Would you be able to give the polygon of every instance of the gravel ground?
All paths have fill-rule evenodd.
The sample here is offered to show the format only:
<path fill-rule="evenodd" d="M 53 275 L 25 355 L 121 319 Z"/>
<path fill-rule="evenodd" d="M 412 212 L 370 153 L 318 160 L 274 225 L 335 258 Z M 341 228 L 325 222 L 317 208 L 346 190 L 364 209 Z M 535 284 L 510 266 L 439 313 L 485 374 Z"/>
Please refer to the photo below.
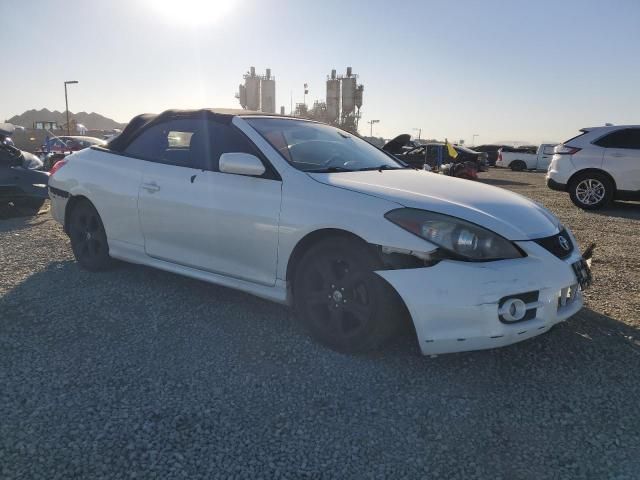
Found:
<path fill-rule="evenodd" d="M 382 351 L 364 356 L 343 356 L 313 343 L 292 319 L 286 308 L 234 291 L 142 267 L 124 264 L 105 274 L 82 272 L 73 261 L 67 238 L 46 212 L 32 218 L 1 219 L 0 223 L 0 479 L 143 478 L 343 478 L 640 479 L 640 287 L 640 204 L 618 204 L 604 213 L 587 213 L 574 208 L 567 195 L 545 189 L 542 174 L 492 171 L 483 180 L 534 198 L 556 212 L 574 231 L 583 247 L 592 241 L 598 244 L 593 265 L 595 280 L 583 311 L 547 334 L 504 349 L 422 358 L 409 332 Z"/>

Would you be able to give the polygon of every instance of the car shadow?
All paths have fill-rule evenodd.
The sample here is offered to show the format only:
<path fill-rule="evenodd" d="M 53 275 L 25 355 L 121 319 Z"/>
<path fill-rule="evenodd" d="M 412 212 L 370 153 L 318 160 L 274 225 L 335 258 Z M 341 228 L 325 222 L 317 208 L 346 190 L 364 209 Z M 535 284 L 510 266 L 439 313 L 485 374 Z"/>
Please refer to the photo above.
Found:
<path fill-rule="evenodd" d="M 415 449 L 419 456 L 459 458 L 476 463 L 492 478 L 550 478 L 558 475 L 558 463 L 530 462 L 532 456 L 616 473 L 634 467 L 633 445 L 637 445 L 638 395 L 640 395 L 640 337 L 636 328 L 588 309 L 543 335 L 503 349 L 423 357 L 409 328 L 384 349 L 366 355 L 341 355 L 311 340 L 292 316 L 290 309 L 229 289 L 138 265 L 119 264 L 111 272 L 90 273 L 80 269 L 73 260 L 51 262 L 9 289 L 0 297 L 0 407 L 13 413 L 5 430 L 8 443 L 15 438 L 36 450 L 36 454 L 21 454 L 20 461 L 58 465 L 63 460 L 44 448 L 50 444 L 38 436 L 51 436 L 65 446 L 90 438 L 89 442 L 103 442 L 96 432 L 76 425 L 111 425 L 104 443 L 88 444 L 85 471 L 99 458 L 90 445 L 99 445 L 101 454 L 111 458 L 126 458 L 127 442 L 137 447 L 140 429 L 149 429 L 159 443 L 166 442 L 171 450 L 194 444 L 200 462 L 209 450 L 200 450 L 203 440 L 238 436 L 247 429 L 247 443 L 276 444 L 278 451 L 298 451 L 300 445 L 317 445 L 317 431 L 336 431 L 336 436 L 357 434 L 358 446 L 385 435 L 402 447 L 401 451 Z M 358 452 L 369 460 L 381 454 L 376 445 Z M 526 477 L 522 465 L 538 469 Z M 242 424 L 240 418 L 247 417 L 252 421 Z"/>
<path fill-rule="evenodd" d="M 36 321 L 48 316 L 57 330 L 73 329 L 82 315 L 94 322 L 86 327 L 100 330 L 106 322 L 116 329 L 122 327 L 124 335 L 128 330 L 130 320 L 152 325 L 160 314 L 168 328 L 178 329 L 186 336 L 201 334 L 204 327 L 212 338 L 223 337 L 239 351 L 247 349 L 246 333 L 258 328 L 262 335 L 253 338 L 251 349 L 263 347 L 278 355 L 276 346 L 284 341 L 316 350 L 319 354 L 340 355 L 312 341 L 289 308 L 239 291 L 144 266 L 118 262 L 107 272 L 93 273 L 82 270 L 74 260 L 51 262 L 42 270 L 32 274 L 0 298 L 0 324 L 29 321 L 24 314 Z M 525 362 L 531 354 L 542 353 L 549 358 L 564 358 L 570 350 L 574 352 L 595 344 L 616 350 L 618 355 L 626 353 L 638 363 L 640 359 L 640 329 L 584 307 L 578 314 L 542 335 L 504 348 L 435 356 L 430 365 L 455 365 L 463 359 L 472 358 L 477 364 L 498 359 L 511 363 Z M 399 365 L 404 361 L 422 360 L 412 323 L 400 313 L 396 321 L 403 323 L 399 334 L 383 348 L 368 354 L 345 356 L 364 361 L 371 360 Z M 66 287 L 62 306 L 55 306 L 60 284 Z M 58 314 L 52 318 L 49 312 L 52 308 Z M 290 355 L 290 345 L 283 354 Z M 190 333 L 189 326 L 198 325 Z M 191 321 L 185 324 L 185 317 Z"/>
<path fill-rule="evenodd" d="M 48 213 L 48 211 L 42 211 L 39 214 L 26 216 L 15 216 L 6 218 L 0 217 L 0 233 L 9 232 L 17 232 L 22 230 L 29 229 L 35 226 L 48 222 L 54 222 L 53 218 Z"/>
<path fill-rule="evenodd" d="M 512 185 L 513 186 L 526 186 L 531 185 L 531 183 L 521 182 L 513 180 L 495 179 L 483 178 L 479 177 L 478 181 L 489 185 L 500 186 Z"/>
<path fill-rule="evenodd" d="M 635 220 L 640 220 L 640 203 L 616 201 L 605 208 L 598 210 L 591 211 L 590 213 L 607 217 L 614 217 Z"/>
<path fill-rule="evenodd" d="M 0 220 L 5 220 L 19 218 L 30 218 L 34 217 L 38 215 L 43 215 L 50 212 L 50 207 L 47 203 L 35 215 L 29 211 L 22 208 L 11 205 L 4 204 L 0 204 Z"/>

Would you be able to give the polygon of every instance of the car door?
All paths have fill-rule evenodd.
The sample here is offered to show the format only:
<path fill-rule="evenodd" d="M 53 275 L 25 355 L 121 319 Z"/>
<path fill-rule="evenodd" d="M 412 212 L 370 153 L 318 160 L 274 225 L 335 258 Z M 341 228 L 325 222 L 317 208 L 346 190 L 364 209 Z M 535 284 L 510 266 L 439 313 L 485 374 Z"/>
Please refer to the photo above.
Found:
<path fill-rule="evenodd" d="M 537 170 L 542 170 L 546 171 L 551 161 L 552 157 L 554 153 L 554 145 L 541 145 L 539 154 L 538 155 Z"/>
<path fill-rule="evenodd" d="M 627 128 L 625 129 L 617 130 L 594 142 L 595 144 L 606 148 L 603 159 L 603 168 L 615 179 L 617 190 L 636 191 L 640 190 L 640 128 Z"/>
<path fill-rule="evenodd" d="M 278 227 L 281 197 L 281 182 L 269 173 L 261 177 L 226 174 L 218 171 L 218 160 L 221 154 L 230 151 L 259 154 L 257 150 L 243 134 L 231 126 L 201 119 L 171 121 L 157 129 L 154 135 L 159 146 L 155 161 L 149 161 L 144 170 L 138 201 L 139 215 L 145 243 L 145 252 L 151 257 L 185 266 L 267 285 L 275 284 L 277 260 Z"/>

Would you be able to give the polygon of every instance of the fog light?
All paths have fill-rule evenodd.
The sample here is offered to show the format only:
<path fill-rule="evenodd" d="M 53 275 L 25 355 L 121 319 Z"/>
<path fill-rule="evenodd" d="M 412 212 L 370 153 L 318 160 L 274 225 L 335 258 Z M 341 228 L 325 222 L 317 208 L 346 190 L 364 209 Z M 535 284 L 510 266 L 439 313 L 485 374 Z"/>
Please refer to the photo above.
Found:
<path fill-rule="evenodd" d="M 505 301 L 500 309 L 499 313 L 505 321 L 510 322 L 516 322 L 522 320 L 525 316 L 527 312 L 526 305 L 524 301 L 518 298 L 512 298 Z"/>

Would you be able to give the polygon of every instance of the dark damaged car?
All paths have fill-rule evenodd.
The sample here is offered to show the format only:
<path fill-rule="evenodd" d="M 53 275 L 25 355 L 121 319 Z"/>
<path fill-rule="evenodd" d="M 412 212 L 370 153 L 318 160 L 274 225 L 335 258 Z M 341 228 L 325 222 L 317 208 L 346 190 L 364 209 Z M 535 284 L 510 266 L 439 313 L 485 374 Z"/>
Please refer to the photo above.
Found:
<path fill-rule="evenodd" d="M 38 212 L 48 195 L 47 187 L 49 174 L 43 170 L 43 162 L 33 154 L 21 150 L 15 147 L 10 139 L 16 128 L 10 124 L 0 124 L 0 206 L 12 205 L 27 214 L 34 214 Z"/>

